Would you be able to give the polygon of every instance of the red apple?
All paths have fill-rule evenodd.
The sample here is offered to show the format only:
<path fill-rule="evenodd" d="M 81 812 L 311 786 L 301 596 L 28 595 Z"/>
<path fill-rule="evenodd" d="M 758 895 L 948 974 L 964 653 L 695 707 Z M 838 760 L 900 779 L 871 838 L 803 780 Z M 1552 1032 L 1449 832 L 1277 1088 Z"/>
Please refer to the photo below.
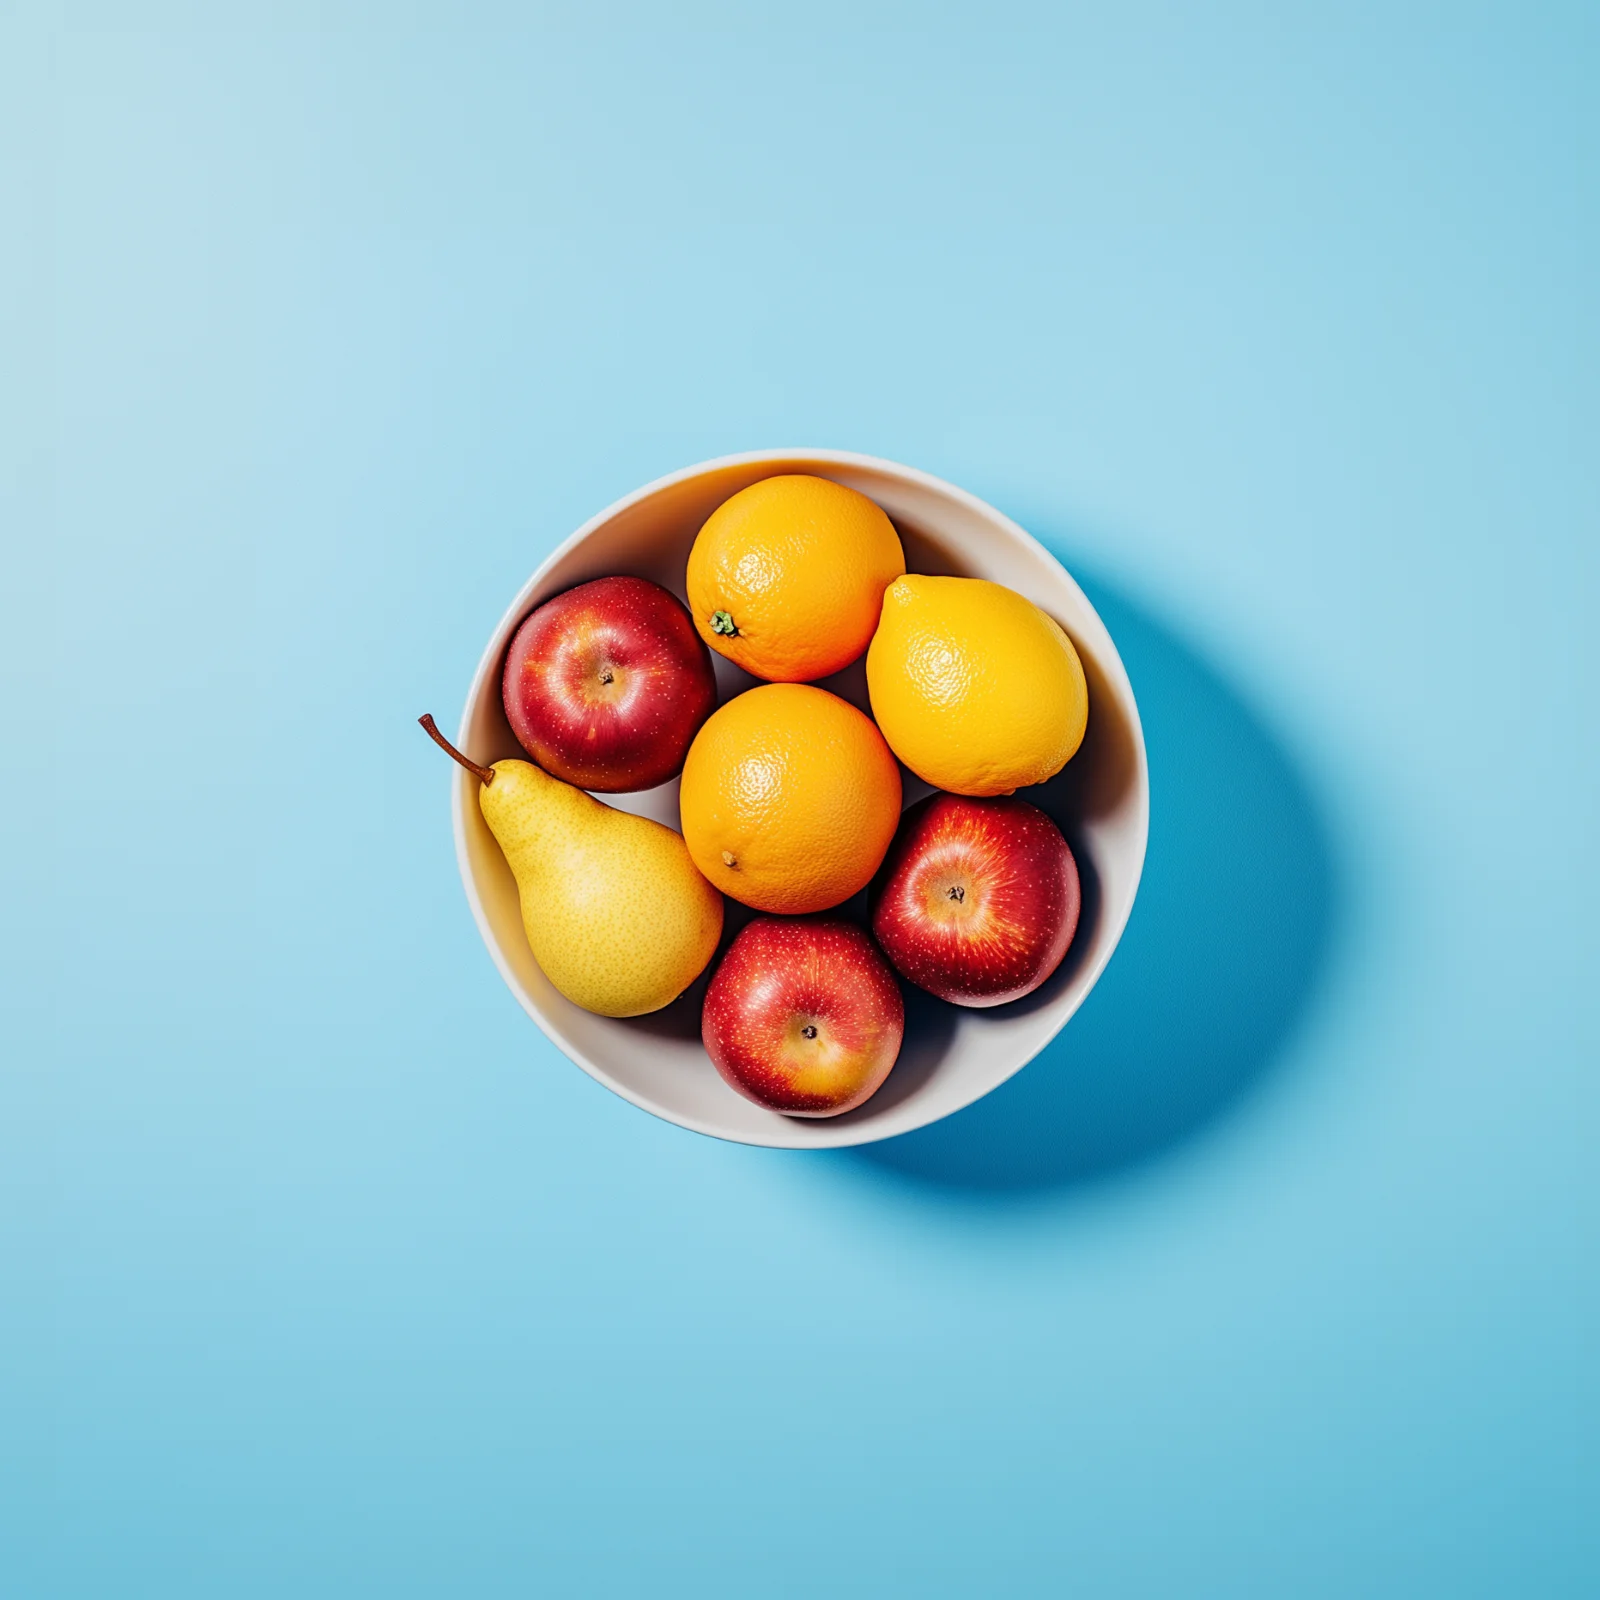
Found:
<path fill-rule="evenodd" d="M 1072 941 L 1080 914 L 1081 890 L 1074 856 L 1056 824 L 1040 809 L 1017 798 L 970 798 L 940 793 L 907 809 L 873 888 L 871 922 L 874 935 L 896 969 L 912 983 L 948 1001 L 975 1008 L 1000 1005 L 1033 991 L 1055 971 Z"/>
<path fill-rule="evenodd" d="M 685 607 L 665 589 L 640 577 L 613 576 L 584 583 L 543 603 L 524 620 L 511 641 L 504 668 L 503 697 L 507 717 L 519 742 L 540 767 L 587 791 L 620 792 L 652 788 L 679 773 L 690 743 L 716 703 L 712 660 Z"/>
<path fill-rule="evenodd" d="M 893 1067 L 902 1043 L 905 1010 L 895 977 L 863 928 L 838 919 L 759 917 L 748 924 L 734 940 L 711 981 L 703 1008 L 702 1033 L 707 1051 L 721 1076 L 736 1090 L 758 1104 L 796 1117 L 829 1117 L 854 1109 L 874 1095 Z"/>

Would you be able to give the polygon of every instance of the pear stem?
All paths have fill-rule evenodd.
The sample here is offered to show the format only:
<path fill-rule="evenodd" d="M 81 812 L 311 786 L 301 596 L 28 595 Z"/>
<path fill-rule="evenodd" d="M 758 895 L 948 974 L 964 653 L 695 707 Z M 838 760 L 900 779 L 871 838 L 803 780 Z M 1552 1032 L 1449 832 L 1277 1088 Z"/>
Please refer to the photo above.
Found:
<path fill-rule="evenodd" d="M 419 723 L 432 740 L 465 769 L 475 774 L 484 785 L 490 784 L 496 775 L 493 769 L 482 766 L 472 761 L 445 738 L 438 728 L 431 714 L 425 714 L 419 718 Z"/>

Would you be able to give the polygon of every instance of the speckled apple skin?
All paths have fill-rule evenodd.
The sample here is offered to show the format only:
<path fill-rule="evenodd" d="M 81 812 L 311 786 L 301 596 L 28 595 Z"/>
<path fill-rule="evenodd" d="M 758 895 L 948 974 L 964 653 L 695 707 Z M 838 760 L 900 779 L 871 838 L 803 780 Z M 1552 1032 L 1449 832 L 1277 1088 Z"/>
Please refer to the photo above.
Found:
<path fill-rule="evenodd" d="M 627 792 L 655 787 L 679 773 L 691 742 L 716 703 L 712 658 L 682 603 L 658 584 L 632 576 L 613 576 L 584 583 L 543 603 L 522 622 L 509 646 L 501 685 L 506 715 L 521 746 L 547 772 L 581 788 L 601 792 Z"/>
<path fill-rule="evenodd" d="M 1073 940 L 1081 908 L 1081 887 L 1074 856 L 1056 824 L 1037 807 L 1013 797 L 980 799 L 938 793 L 907 809 L 870 895 L 872 932 L 897 971 L 910 982 L 950 1002 L 971 1007 L 999 1006 L 1032 992 L 1056 970 Z"/>
<path fill-rule="evenodd" d="M 728 1084 L 753 1102 L 790 1115 L 813 1118 L 840 1115 L 866 1102 L 884 1082 L 898 1057 L 904 1032 L 904 1006 L 895 976 L 863 928 L 840 919 L 760 917 L 748 924 L 733 942 L 709 985 L 702 1016 L 702 1038 L 712 1062 Z"/>

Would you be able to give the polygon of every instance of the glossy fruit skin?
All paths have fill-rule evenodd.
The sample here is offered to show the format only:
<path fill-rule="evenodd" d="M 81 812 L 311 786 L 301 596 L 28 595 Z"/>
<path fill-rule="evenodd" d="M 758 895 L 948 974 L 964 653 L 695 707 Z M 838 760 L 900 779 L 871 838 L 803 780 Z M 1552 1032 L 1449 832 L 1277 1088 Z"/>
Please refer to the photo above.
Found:
<path fill-rule="evenodd" d="M 829 480 L 801 473 L 767 478 L 735 494 L 710 515 L 697 536 L 687 567 L 687 590 L 695 626 L 707 644 L 755 676 L 771 681 L 810 682 L 843 669 L 864 652 L 878 623 L 884 589 L 906 569 L 901 542 L 887 515 L 869 498 Z"/>
<path fill-rule="evenodd" d="M 1073 940 L 1081 910 L 1081 886 L 1073 853 L 1055 823 L 1037 807 L 1016 798 L 973 798 L 938 793 L 908 808 L 870 896 L 872 933 L 898 972 L 907 980 L 945 1000 L 968 1007 L 991 1007 L 1015 1000 L 1037 988 L 1056 970 Z"/>
<path fill-rule="evenodd" d="M 516 879 L 524 929 L 535 959 L 556 989 L 581 1008 L 610 1017 L 629 1017 L 658 1010 L 677 998 L 701 973 L 714 955 L 723 928 L 723 900 L 692 864 L 679 834 L 655 821 L 620 811 L 524 760 L 496 761 L 493 781 L 479 788 L 479 806 Z"/>
<path fill-rule="evenodd" d="M 735 1090 L 759 1104 L 797 1117 L 837 1116 L 866 1102 L 880 1087 L 896 1061 L 904 1034 L 904 1004 L 893 973 L 863 929 L 844 920 L 757 918 L 740 931 L 712 978 L 702 1013 L 702 1040 L 719 1073 Z"/>
<path fill-rule="evenodd" d="M 508 650 L 502 682 L 505 713 L 520 744 L 545 771 L 584 790 L 626 792 L 656 787 L 678 773 L 693 738 L 716 703 L 712 660 L 681 603 L 663 587 L 639 577 L 613 576 L 582 584 L 543 603 L 521 623 Z"/>
<path fill-rule="evenodd" d="M 1049 779 L 1078 751 L 1087 725 L 1088 701 L 1085 673 L 1075 647 L 1056 621 L 1013 590 L 987 580 L 917 575 L 899 577 L 884 594 L 881 620 L 868 651 L 866 669 L 873 715 L 894 753 L 910 769 L 939 790 L 974 796 L 999 795 Z"/>
<path fill-rule="evenodd" d="M 766 684 L 747 691 L 717 709 L 697 735 L 684 766 L 679 796 L 683 834 L 696 866 L 717 888 L 757 910 L 791 916 L 835 907 L 866 886 L 882 860 L 897 825 L 902 797 L 899 768 L 874 723 L 851 704 L 818 687 L 795 684 Z"/>

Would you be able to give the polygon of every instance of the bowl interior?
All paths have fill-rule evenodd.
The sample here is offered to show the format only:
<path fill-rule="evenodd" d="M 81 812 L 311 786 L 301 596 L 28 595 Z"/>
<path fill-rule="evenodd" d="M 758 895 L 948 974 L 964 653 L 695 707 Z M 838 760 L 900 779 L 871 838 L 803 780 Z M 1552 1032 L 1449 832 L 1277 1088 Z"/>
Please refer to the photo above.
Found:
<path fill-rule="evenodd" d="M 457 743 L 479 763 L 523 755 L 502 711 L 499 674 L 511 633 L 533 606 L 575 584 L 617 572 L 646 576 L 683 598 L 685 566 L 696 532 L 713 509 L 736 490 L 780 471 L 809 471 L 857 489 L 882 505 L 901 535 L 911 571 L 989 578 L 1022 592 L 1056 618 L 1074 640 L 1087 671 L 1090 705 L 1086 742 L 1061 774 L 1046 784 L 1018 792 L 1055 818 L 1073 848 L 1082 878 L 1083 910 L 1073 945 L 1058 971 L 1035 993 L 1005 1007 L 969 1011 L 905 986 L 908 1025 L 901 1057 L 883 1088 L 864 1107 L 835 1119 L 794 1119 L 758 1107 L 725 1086 L 699 1042 L 699 1014 L 709 973 L 664 1012 L 619 1022 L 582 1011 L 552 988 L 531 955 L 521 924 L 515 881 L 478 808 L 476 780 L 457 772 L 453 800 L 458 853 L 468 897 L 496 964 L 521 1003 L 565 1053 L 608 1087 L 657 1116 L 710 1135 L 769 1146 L 824 1147 L 868 1142 L 911 1130 L 952 1113 L 988 1092 L 1030 1060 L 1067 1021 L 1096 981 L 1127 922 L 1143 862 L 1148 824 L 1148 777 L 1137 710 L 1123 665 L 1099 617 L 1061 565 L 1008 518 L 966 493 L 908 467 L 839 452 L 795 451 L 726 458 L 681 472 L 637 492 L 596 517 L 550 556 L 508 610 L 485 653 L 469 695 Z M 649 792 L 601 797 L 608 803 L 679 827 L 676 780 Z M 868 711 L 864 667 L 860 661 L 821 684 Z M 758 681 L 716 657 L 719 694 L 724 700 Z M 751 914 L 729 900 L 725 944 Z M 906 805 L 929 793 L 927 784 L 904 771 Z M 864 919 L 864 895 L 844 910 Z"/>

